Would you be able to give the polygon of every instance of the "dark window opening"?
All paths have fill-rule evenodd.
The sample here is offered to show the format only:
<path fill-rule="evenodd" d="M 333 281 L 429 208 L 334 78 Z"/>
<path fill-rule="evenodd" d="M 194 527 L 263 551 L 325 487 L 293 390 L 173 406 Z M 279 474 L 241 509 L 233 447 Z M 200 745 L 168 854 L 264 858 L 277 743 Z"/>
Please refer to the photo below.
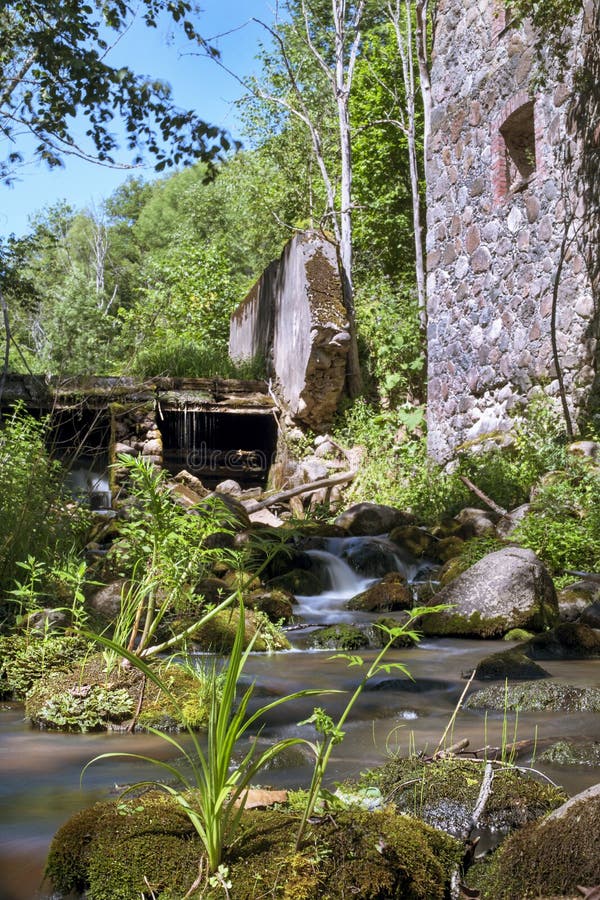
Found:
<path fill-rule="evenodd" d="M 202 480 L 207 487 L 214 488 L 221 480 L 234 479 L 243 487 L 264 485 L 276 450 L 277 434 L 276 422 L 272 414 L 236 413 L 216 413 L 185 409 L 181 410 L 163 410 L 158 423 L 163 438 L 163 465 L 173 474 L 185 469 Z"/>
<path fill-rule="evenodd" d="M 506 119 L 500 129 L 505 144 L 506 174 L 506 185 L 507 191 L 514 191 L 524 186 L 535 172 L 536 166 L 536 157 L 534 111 L 534 105 L 532 101 L 520 107 Z"/>

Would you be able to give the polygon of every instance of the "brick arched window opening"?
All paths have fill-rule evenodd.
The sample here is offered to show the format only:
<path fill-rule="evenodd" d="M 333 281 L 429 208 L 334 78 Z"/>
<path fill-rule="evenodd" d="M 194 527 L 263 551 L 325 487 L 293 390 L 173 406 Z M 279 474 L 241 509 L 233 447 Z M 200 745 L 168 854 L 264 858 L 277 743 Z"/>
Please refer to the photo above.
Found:
<path fill-rule="evenodd" d="M 498 202 L 526 187 L 536 172 L 539 156 L 539 124 L 536 120 L 535 104 L 527 95 L 522 93 L 512 98 L 506 105 L 501 115 L 492 125 L 492 149 L 493 155 L 492 176 L 494 199 Z"/>

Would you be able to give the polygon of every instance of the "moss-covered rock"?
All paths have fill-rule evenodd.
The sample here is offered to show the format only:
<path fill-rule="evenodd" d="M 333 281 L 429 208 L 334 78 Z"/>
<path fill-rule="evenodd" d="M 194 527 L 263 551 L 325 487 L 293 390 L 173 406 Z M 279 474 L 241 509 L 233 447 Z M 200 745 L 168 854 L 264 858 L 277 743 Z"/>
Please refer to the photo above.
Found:
<path fill-rule="evenodd" d="M 293 617 L 294 596 L 289 592 L 281 589 L 258 589 L 245 596 L 245 605 L 247 609 L 252 609 L 262 611 L 272 622 L 280 622 L 289 623 Z"/>
<path fill-rule="evenodd" d="M 156 664 L 161 678 L 174 698 L 163 692 L 150 680 L 144 684 L 142 673 L 135 667 L 126 668 L 116 664 L 108 674 L 102 654 L 90 654 L 69 669 L 54 672 L 46 678 L 37 681 L 26 696 L 25 711 L 33 724 L 39 727 L 67 731 L 86 731 L 113 730 L 128 727 L 142 695 L 143 700 L 136 727 L 140 730 L 150 726 L 165 730 L 179 730 L 185 727 L 199 727 L 207 723 L 211 691 L 209 678 L 196 677 L 187 669 L 177 664 L 167 665 Z"/>
<path fill-rule="evenodd" d="M 528 657 L 518 648 L 514 648 L 489 655 L 480 660 L 476 667 L 475 678 L 479 680 L 528 680 L 549 677 L 549 673 Z"/>
<path fill-rule="evenodd" d="M 15 699 L 23 699 L 35 683 L 41 679 L 45 680 L 54 671 L 68 671 L 76 660 L 84 658 L 90 651 L 90 643 L 78 637 L 66 635 L 41 637 L 33 634 L 15 634 L 8 636 L 0 636 L 0 696 L 11 697 Z"/>
<path fill-rule="evenodd" d="M 376 584 L 350 599 L 346 605 L 349 610 L 372 612 L 377 611 L 387 611 L 408 609 L 412 607 L 412 595 L 405 576 L 399 572 L 391 572 L 386 575 Z"/>
<path fill-rule="evenodd" d="M 553 583 L 543 563 L 528 549 L 510 546 L 486 555 L 438 592 L 431 603 L 448 605 L 448 610 L 424 617 L 422 627 L 425 634 L 435 636 L 493 637 L 502 635 L 512 628 L 519 627 L 539 631 L 555 623 L 557 615 L 557 600 Z"/>
<path fill-rule="evenodd" d="M 404 548 L 410 552 L 415 558 L 428 557 L 434 555 L 433 549 L 436 542 L 432 534 L 424 529 L 414 525 L 405 525 L 393 529 L 389 535 L 389 539 L 400 547 Z"/>
<path fill-rule="evenodd" d="M 389 636 L 386 629 L 390 628 L 394 628 L 402 624 L 408 620 L 408 614 L 400 612 L 396 617 L 382 617 L 373 622 L 371 626 L 367 629 L 370 639 L 370 644 L 375 647 L 383 647 L 388 641 Z M 401 634 L 393 641 L 392 646 L 396 648 L 401 648 L 413 646 L 415 642 L 409 634 Z"/>
<path fill-rule="evenodd" d="M 417 758 L 398 758 L 392 760 L 373 775 L 385 798 L 393 802 L 399 811 L 418 817 L 429 824 L 451 834 L 460 835 L 469 832 L 473 811 L 477 803 L 485 766 L 483 761 L 456 759 L 449 759 L 427 762 Z M 565 799 L 564 793 L 559 789 L 526 776 L 516 769 L 499 767 L 495 770 L 491 790 L 479 823 L 479 827 L 503 830 L 511 830 L 536 819 L 559 806 Z"/>
<path fill-rule="evenodd" d="M 600 830 L 597 825 L 600 818 L 600 798 L 597 794 L 591 798 L 569 801 L 546 819 L 526 827 L 510 836 L 496 853 L 486 868 L 472 874 L 470 881 L 481 890 L 482 900 L 527 900 L 540 897 L 579 896 L 578 885 L 593 887 L 600 884 Z"/>
<path fill-rule="evenodd" d="M 581 711 L 600 712 L 600 689 L 576 687 L 568 684 L 555 681 L 535 681 L 507 685 L 494 685 L 473 693 L 465 702 L 465 707 L 470 709 L 519 710 L 525 712 L 546 710 L 572 712 Z"/>
<path fill-rule="evenodd" d="M 194 632 L 193 639 L 195 646 L 205 652 L 229 653 L 232 649 L 239 620 L 239 610 L 233 607 L 220 612 Z M 259 633 L 252 648 L 258 652 L 273 650 L 289 649 L 289 643 L 281 631 L 275 628 L 266 628 L 265 620 L 261 618 L 262 613 L 252 610 L 245 610 L 245 647 L 249 644 L 258 630 L 265 633 Z"/>
<path fill-rule="evenodd" d="M 224 859 L 231 900 L 255 900 L 260 896 L 279 897 L 283 900 L 336 900 L 351 897 L 361 900 L 388 900 L 394 896 L 411 900 L 445 900 L 451 878 L 458 868 L 463 851 L 461 843 L 417 820 L 390 811 L 370 812 L 354 808 L 329 816 L 310 827 L 303 845 L 298 852 L 294 846 L 298 818 L 283 810 L 247 811 L 241 821 L 239 838 Z M 54 889 L 62 893 L 86 891 L 87 900 L 137 900 L 151 891 L 162 900 L 182 900 L 200 873 L 195 896 L 213 900 L 223 898 L 223 889 L 215 878 L 211 884 L 198 838 L 187 819 L 172 799 L 153 792 L 121 802 L 99 804 L 73 817 L 54 837 L 45 872 Z"/>
<path fill-rule="evenodd" d="M 319 649 L 338 650 L 349 651 L 364 648 L 369 645 L 369 640 L 366 634 L 359 628 L 351 625 L 341 624 L 324 627 L 313 633 L 310 640 L 310 645 L 314 648 Z"/>
<path fill-rule="evenodd" d="M 546 749 L 539 758 L 541 761 L 563 766 L 594 766 L 600 768 L 600 741 L 586 741 L 576 742 L 561 740 Z"/>
<path fill-rule="evenodd" d="M 455 535 L 441 538 L 434 544 L 435 558 L 444 563 L 459 557 L 464 548 L 465 543 L 462 537 Z"/>
<path fill-rule="evenodd" d="M 309 570 L 297 568 L 274 578 L 268 582 L 268 587 L 274 589 L 282 589 L 294 595 L 309 596 L 313 596 L 322 593 L 327 587 L 317 573 Z"/>
<path fill-rule="evenodd" d="M 600 656 L 600 633 L 586 624 L 563 622 L 552 629 L 534 636 L 522 648 L 524 653 L 532 659 L 546 660 L 563 659 L 579 659 L 594 658 Z"/>
<path fill-rule="evenodd" d="M 529 640 L 533 635 L 532 633 L 524 629 L 516 628 L 511 629 L 504 635 L 503 640 L 508 641 L 518 641 L 523 642 Z"/>

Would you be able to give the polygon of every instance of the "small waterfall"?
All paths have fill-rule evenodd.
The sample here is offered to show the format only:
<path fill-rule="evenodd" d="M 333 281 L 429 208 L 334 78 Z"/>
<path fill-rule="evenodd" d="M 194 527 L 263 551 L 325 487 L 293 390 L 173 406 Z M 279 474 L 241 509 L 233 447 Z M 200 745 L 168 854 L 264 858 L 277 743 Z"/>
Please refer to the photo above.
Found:
<path fill-rule="evenodd" d="M 326 588 L 316 595 L 297 595 L 296 615 L 309 624 L 315 625 L 372 621 L 373 615 L 346 609 L 347 601 L 376 583 L 387 573 L 395 571 L 402 573 L 410 584 L 427 571 L 429 564 L 415 559 L 412 555 L 383 536 L 370 537 L 327 538 L 323 540 L 323 549 L 310 549 L 305 552 L 314 563 L 313 569 L 321 575 Z"/>
<path fill-rule="evenodd" d="M 340 557 L 328 550 L 306 550 L 308 556 L 317 563 L 317 567 L 326 575 L 329 585 L 325 591 L 316 595 L 297 595 L 296 614 L 310 624 L 328 624 L 354 621 L 357 614 L 345 609 L 346 602 L 372 584 L 375 580 L 359 575 Z"/>

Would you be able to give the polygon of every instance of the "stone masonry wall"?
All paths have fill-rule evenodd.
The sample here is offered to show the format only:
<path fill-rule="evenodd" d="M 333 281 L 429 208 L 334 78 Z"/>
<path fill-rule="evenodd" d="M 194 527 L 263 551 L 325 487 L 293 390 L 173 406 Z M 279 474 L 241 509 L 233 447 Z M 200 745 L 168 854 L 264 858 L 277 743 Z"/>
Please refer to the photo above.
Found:
<path fill-rule="evenodd" d="M 597 319 L 583 241 L 589 200 L 581 176 L 581 149 L 569 121 L 569 75 L 566 84 L 548 82 L 536 95 L 530 91 L 535 64 L 532 32 L 527 26 L 515 28 L 506 22 L 507 8 L 500 0 L 476 0 L 468 4 L 439 0 L 432 69 L 433 111 L 427 166 L 428 202 L 428 424 L 430 453 L 441 462 L 450 458 L 461 443 L 510 428 L 510 414 L 540 386 L 549 395 L 557 398 L 559 387 L 551 340 L 553 293 L 557 271 L 556 340 L 560 366 L 574 417 L 588 399 L 595 375 Z M 592 3 L 587 3 L 585 23 L 577 25 L 580 42 L 571 62 L 579 61 L 592 27 Z M 572 159 L 566 167 L 565 153 Z"/>

